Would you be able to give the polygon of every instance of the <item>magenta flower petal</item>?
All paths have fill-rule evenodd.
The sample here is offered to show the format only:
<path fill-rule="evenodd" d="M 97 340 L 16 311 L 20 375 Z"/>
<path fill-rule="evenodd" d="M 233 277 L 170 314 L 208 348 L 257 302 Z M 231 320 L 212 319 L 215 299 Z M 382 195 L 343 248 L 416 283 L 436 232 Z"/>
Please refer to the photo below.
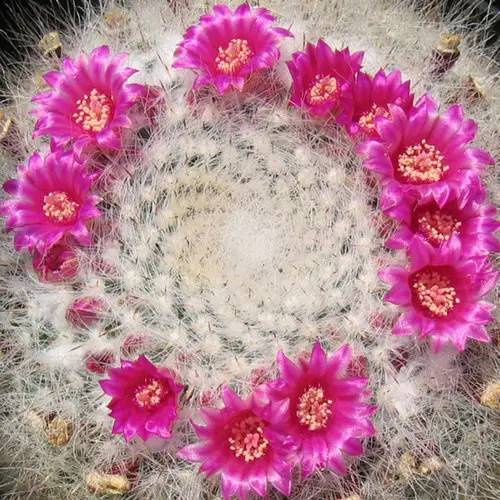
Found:
<path fill-rule="evenodd" d="M 155 435 L 163 439 L 171 439 L 171 430 L 173 423 L 178 417 L 177 409 L 178 401 L 178 395 L 184 387 L 175 381 L 174 374 L 165 368 L 155 366 L 143 354 L 135 361 L 122 360 L 120 368 L 113 368 L 109 370 L 110 379 L 99 382 L 104 392 L 110 395 L 112 399 L 108 406 L 111 410 L 110 414 L 115 420 L 112 433 L 123 434 L 126 440 L 130 440 L 136 435 L 146 440 Z"/>
<path fill-rule="evenodd" d="M 390 118 L 381 117 L 375 121 L 375 128 L 380 138 L 369 139 L 357 147 L 358 152 L 365 156 L 364 166 L 380 176 L 386 199 L 390 199 L 395 204 L 402 202 L 407 196 L 423 199 L 433 198 L 441 209 L 453 195 L 458 199 L 461 206 L 466 203 L 473 191 L 471 187 L 477 185 L 477 176 L 482 173 L 486 165 L 495 163 L 489 152 L 468 147 L 475 135 L 476 127 L 471 121 L 464 119 L 462 108 L 453 106 L 440 116 L 438 112 L 438 105 L 432 97 L 425 95 L 409 112 L 394 104 L 388 104 Z"/>
<path fill-rule="evenodd" d="M 468 338 L 488 342 L 489 338 L 483 326 L 494 320 L 490 313 L 494 306 L 481 300 L 495 285 L 499 274 L 492 267 L 486 257 L 477 255 L 465 256 L 451 246 L 434 247 L 419 238 L 413 240 L 408 249 L 411 262 L 411 269 L 400 268 L 400 273 L 378 273 L 384 280 L 393 284 L 386 301 L 398 297 L 396 303 L 402 306 L 403 311 L 393 328 L 393 333 L 397 335 L 417 334 L 421 338 L 430 337 L 432 347 L 439 350 L 446 344 L 450 342 L 460 350 L 464 350 Z"/>
<path fill-rule="evenodd" d="M 220 472 L 223 498 L 228 499 L 235 494 L 241 499 L 245 499 L 250 491 L 264 497 L 267 493 L 268 482 L 285 495 L 289 495 L 291 490 L 291 472 L 290 457 L 293 450 L 290 442 L 277 430 L 280 421 L 287 408 L 287 404 L 276 404 L 260 401 L 255 392 L 246 399 L 241 399 L 228 387 L 224 387 L 222 395 L 225 405 L 223 409 L 203 408 L 201 414 L 206 425 L 194 425 L 195 430 L 201 441 L 183 448 L 177 453 L 181 458 L 194 462 L 203 462 L 199 470 L 210 476 Z"/>
<path fill-rule="evenodd" d="M 242 4 L 233 12 L 231 8 L 225 5 L 214 5 L 213 13 L 202 16 L 198 25 L 189 28 L 174 54 L 173 67 L 178 68 L 194 69 L 199 73 L 194 85 L 195 90 L 207 84 L 213 84 L 222 95 L 232 88 L 242 92 L 247 76 L 265 68 L 272 68 L 280 57 L 279 46 L 283 38 L 293 36 L 287 29 L 271 27 L 275 19 L 266 8 L 252 8 L 246 4 Z"/>
<path fill-rule="evenodd" d="M 111 149 L 119 149 L 121 144 L 120 137 L 120 129 L 129 128 L 131 124 L 127 117 L 128 111 L 143 91 L 143 87 L 136 84 L 125 84 L 126 80 L 137 71 L 123 66 L 126 54 L 119 54 L 111 59 L 109 47 L 103 45 L 93 50 L 88 57 L 81 53 L 74 62 L 68 58 L 64 59 L 61 72 L 50 72 L 45 75 L 45 81 L 53 90 L 39 94 L 32 99 L 37 105 L 30 113 L 38 117 L 33 136 L 50 135 L 55 147 L 72 142 L 78 145 L 76 149 L 77 154 L 88 144 Z"/>
<path fill-rule="evenodd" d="M 329 373 L 333 376 L 342 375 L 350 364 L 352 356 L 352 350 L 351 345 L 345 344 L 336 351 L 327 361 Z"/>
<path fill-rule="evenodd" d="M 86 225 L 88 221 L 102 214 L 95 206 L 101 199 L 89 193 L 94 178 L 87 173 L 86 166 L 76 161 L 72 152 L 64 152 L 59 150 L 43 158 L 37 153 L 32 154 L 27 164 L 18 166 L 19 178 L 7 182 L 6 191 L 16 197 L 0 204 L 0 214 L 7 217 L 6 227 L 8 231 L 15 230 L 14 244 L 17 251 L 25 248 L 38 250 L 42 254 L 64 237 L 71 236 L 82 245 L 92 245 L 91 237 Z"/>
<path fill-rule="evenodd" d="M 390 117 L 388 105 L 393 104 L 397 105 L 407 113 L 413 104 L 413 94 L 410 93 L 410 81 L 402 82 L 401 73 L 397 70 L 387 74 L 381 68 L 373 78 L 366 73 L 359 71 L 353 86 L 353 115 L 351 121 L 346 127 L 350 135 L 357 135 L 363 133 L 370 137 L 378 137 L 378 133 L 375 127 L 375 121 L 378 121 L 379 117 Z"/>
<path fill-rule="evenodd" d="M 357 377 L 343 377 L 352 356 L 352 351 L 349 345 L 343 346 L 329 358 L 318 341 L 313 348 L 310 361 L 301 360 L 297 366 L 282 353 L 278 354 L 278 366 L 280 370 L 280 378 L 268 384 L 269 392 L 268 398 L 273 404 L 287 402 L 286 412 L 280 420 L 277 428 L 289 435 L 289 439 L 294 446 L 297 459 L 301 462 L 302 476 L 307 477 L 317 469 L 327 467 L 339 473 L 344 473 L 346 469 L 341 453 L 350 453 L 353 449 L 356 455 L 362 453 L 361 444 L 356 440 L 373 435 L 374 431 L 369 419 L 377 409 L 364 401 L 371 393 L 365 390 L 368 379 Z"/>
<path fill-rule="evenodd" d="M 401 267 L 397 266 L 389 266 L 379 270 L 378 275 L 381 279 L 387 283 L 394 285 L 399 282 L 400 282 L 406 278 L 408 274 L 407 270 Z"/>
<path fill-rule="evenodd" d="M 407 287 L 395 285 L 386 295 L 385 300 L 394 304 L 399 305 L 404 305 L 409 302 L 410 298 L 411 291 Z"/>

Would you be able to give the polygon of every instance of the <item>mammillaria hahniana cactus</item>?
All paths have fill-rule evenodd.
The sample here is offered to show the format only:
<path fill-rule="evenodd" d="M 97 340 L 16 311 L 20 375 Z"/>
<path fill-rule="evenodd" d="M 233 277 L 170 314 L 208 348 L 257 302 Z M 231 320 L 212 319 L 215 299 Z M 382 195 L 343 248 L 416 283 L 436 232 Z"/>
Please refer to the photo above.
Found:
<path fill-rule="evenodd" d="M 1 209 L 11 230 L 1 240 L 1 354 L 0 491 L 8 498 L 92 498 L 119 492 L 129 498 L 195 499 L 268 494 L 270 498 L 317 499 L 496 498 L 499 434 L 494 414 L 498 409 L 498 336 L 490 292 L 496 281 L 492 252 L 497 250 L 495 210 L 499 189 L 492 162 L 499 155 L 497 69 L 485 44 L 487 26 L 469 33 L 464 26 L 470 11 L 457 9 L 459 16 L 443 18 L 439 4 L 424 12 L 408 1 L 272 1 L 260 6 L 209 6 L 202 3 L 129 0 L 123 3 L 106 2 L 61 33 L 62 58 L 45 46 L 44 55 L 28 61 L 8 78 L 11 99 L 0 117 L 0 161 L 5 190 Z M 26 235 L 15 249 L 11 233 Z M 393 284 L 391 292 L 376 275 Z"/>

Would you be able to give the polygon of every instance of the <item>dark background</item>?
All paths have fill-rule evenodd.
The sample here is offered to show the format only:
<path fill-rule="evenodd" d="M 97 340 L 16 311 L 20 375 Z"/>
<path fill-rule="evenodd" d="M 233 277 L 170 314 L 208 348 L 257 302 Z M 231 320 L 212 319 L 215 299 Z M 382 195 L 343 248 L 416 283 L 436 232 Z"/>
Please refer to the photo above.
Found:
<path fill-rule="evenodd" d="M 34 21 L 41 18 L 45 27 L 45 32 L 63 27 L 65 23 L 60 19 L 68 18 L 77 20 L 81 19 L 83 0 L 0 0 L 0 101 L 1 99 L 3 79 L 2 75 L 7 69 L 7 60 L 11 64 L 22 61 L 33 47 L 29 48 L 23 36 L 26 30 L 24 26 L 28 26 L 35 32 L 41 32 L 41 27 Z M 468 20 L 469 27 L 473 30 L 475 26 L 484 25 L 485 18 L 495 19 L 491 32 L 491 44 L 498 40 L 500 33 L 500 0 L 465 0 L 471 7 L 468 11 L 472 12 Z M 444 8 L 449 11 L 457 10 L 459 3 L 455 0 L 443 0 Z M 434 2 L 427 0 L 416 0 L 416 4 L 423 9 L 428 9 Z M 99 0 L 89 0 L 95 6 L 99 6 Z M 462 0 L 459 4 L 464 5 Z"/>
<path fill-rule="evenodd" d="M 58 0 L 0 0 L 0 100 L 1 102 L 4 80 L 3 76 L 9 69 L 9 65 L 22 63 L 28 54 L 37 50 L 33 45 L 33 39 L 37 40 L 50 31 L 64 28 L 68 20 L 81 21 L 84 3 L 91 3 L 97 8 L 100 4 L 99 0 Z M 34 39 L 32 33 L 37 35 Z"/>

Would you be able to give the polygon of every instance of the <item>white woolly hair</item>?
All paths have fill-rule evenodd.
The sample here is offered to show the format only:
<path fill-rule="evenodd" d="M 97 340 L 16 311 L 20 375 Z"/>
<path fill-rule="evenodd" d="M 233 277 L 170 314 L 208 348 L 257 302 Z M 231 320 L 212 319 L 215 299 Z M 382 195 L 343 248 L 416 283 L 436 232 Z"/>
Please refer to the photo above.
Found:
<path fill-rule="evenodd" d="M 385 250 L 383 242 L 392 229 L 376 205 L 378 193 L 345 132 L 325 130 L 286 106 L 291 79 L 283 61 L 307 42 L 323 37 L 332 47 L 365 50 L 365 70 L 400 69 L 418 97 L 428 91 L 445 106 L 457 101 L 480 126 L 477 143 L 500 156 L 498 80 L 500 73 L 487 42 L 490 19 L 468 31 L 467 20 L 473 11 L 468 2 L 460 2 L 449 16 L 441 4 L 400 0 L 271 0 L 261 4 L 277 15 L 279 25 L 291 29 L 296 36 L 282 45 L 282 59 L 272 76 L 273 96 L 235 95 L 202 98 L 194 107 L 185 104 L 194 76 L 190 71 L 172 69 L 173 52 L 187 27 L 212 6 L 188 0 L 133 0 L 124 3 L 111 1 L 83 11 L 77 25 L 68 21 L 61 35 L 63 53 L 72 56 L 104 44 L 130 53 L 129 65 L 139 70 L 134 81 L 163 87 L 168 103 L 150 136 L 142 139 L 142 153 L 123 157 L 127 173 L 105 186 L 104 199 L 105 221 L 96 247 L 82 250 L 83 274 L 77 285 L 40 283 L 25 252 L 15 252 L 10 234 L 1 239 L 0 491 L 6 499 L 94 499 L 85 481 L 89 474 L 100 474 L 122 461 L 138 461 L 137 479 L 126 499 L 207 499 L 220 497 L 219 481 L 198 475 L 198 466 L 176 458 L 176 450 L 195 439 L 189 420 L 210 393 L 216 405 L 221 384 L 230 384 L 242 397 L 250 393 L 257 373 L 274 372 L 279 349 L 294 359 L 319 339 L 330 353 L 347 341 L 367 362 L 374 403 L 380 407 L 375 417 L 377 436 L 365 442 L 365 455 L 351 460 L 346 478 L 324 470 L 293 486 L 292 499 L 494 499 L 499 492 L 499 429 L 494 410 L 479 403 L 486 386 L 498 379 L 497 337 L 492 345 L 474 343 L 461 355 L 451 349 L 432 355 L 426 345 L 411 338 L 391 336 L 390 328 L 399 309 L 383 302 L 385 287 L 377 280 L 376 271 L 385 264 L 406 261 L 402 253 Z M 187 388 L 181 399 L 181 417 L 174 429 L 174 437 L 162 451 L 112 435 L 106 397 L 97 382 L 102 377 L 85 369 L 85 356 L 90 352 L 111 351 L 119 364 L 122 343 L 133 334 L 144 339 L 143 351 L 153 362 L 173 369 Z M 17 67 L 10 65 L 8 112 L 14 116 L 18 144 L 0 152 L 1 180 L 13 177 L 18 160 L 25 161 L 34 150 L 47 151 L 48 139 L 31 140 L 34 121 L 28 115 L 31 97 L 40 90 L 40 75 L 52 68 L 55 59 L 31 51 L 29 60 Z M 110 309 L 101 323 L 85 330 L 71 327 L 64 318 L 70 302 L 81 296 L 100 297 Z M 461 54 L 454 68 L 438 78 L 433 70 L 433 50 L 443 32 L 462 35 Z M 19 4 L 19 43 L 30 48 L 52 27 L 50 11 L 37 20 L 26 19 Z M 66 446 L 52 446 L 45 428 L 54 416 L 71 424 L 72 434 Z M 485 179 L 498 202 L 500 191 L 493 167 Z M 124 25 L 116 27 L 105 21 L 107 12 L 123 12 Z M 471 76 L 482 91 L 472 89 Z"/>

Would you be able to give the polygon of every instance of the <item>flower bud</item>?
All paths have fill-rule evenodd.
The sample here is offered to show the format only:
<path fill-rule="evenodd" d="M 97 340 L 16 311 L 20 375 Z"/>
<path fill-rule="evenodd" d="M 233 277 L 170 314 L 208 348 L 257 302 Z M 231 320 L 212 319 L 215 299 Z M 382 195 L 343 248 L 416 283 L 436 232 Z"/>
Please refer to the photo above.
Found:
<path fill-rule="evenodd" d="M 74 327 L 82 328 L 91 326 L 99 321 L 106 311 L 106 304 L 101 299 L 94 297 L 84 297 L 75 300 L 71 305 L 66 314 L 67 321 Z"/>

